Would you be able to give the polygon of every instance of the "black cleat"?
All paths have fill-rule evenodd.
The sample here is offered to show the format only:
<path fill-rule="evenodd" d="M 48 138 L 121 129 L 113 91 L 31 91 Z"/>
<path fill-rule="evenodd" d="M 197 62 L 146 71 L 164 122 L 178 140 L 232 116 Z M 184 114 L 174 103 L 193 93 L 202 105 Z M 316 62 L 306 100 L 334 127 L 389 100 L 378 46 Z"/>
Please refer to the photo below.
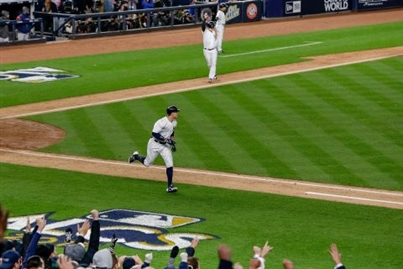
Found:
<path fill-rule="evenodd" d="M 167 193 L 174 193 L 178 191 L 178 188 L 173 186 L 172 184 L 171 186 L 169 186 L 166 190 Z"/>
<path fill-rule="evenodd" d="M 132 163 L 137 160 L 141 160 L 139 159 L 139 155 L 137 151 L 135 151 L 128 159 L 128 163 Z"/>

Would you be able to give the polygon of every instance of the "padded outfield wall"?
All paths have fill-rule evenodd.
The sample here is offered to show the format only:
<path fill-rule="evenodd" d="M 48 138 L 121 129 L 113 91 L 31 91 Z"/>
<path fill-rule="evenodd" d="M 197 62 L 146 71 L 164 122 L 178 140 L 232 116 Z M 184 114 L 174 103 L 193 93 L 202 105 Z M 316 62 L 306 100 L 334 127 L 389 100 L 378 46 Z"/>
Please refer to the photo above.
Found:
<path fill-rule="evenodd" d="M 350 11 L 358 11 L 377 10 L 382 9 L 403 7 L 403 0 L 265 0 L 264 15 L 267 18 L 279 17 L 300 16 L 319 14 L 334 13 Z"/>

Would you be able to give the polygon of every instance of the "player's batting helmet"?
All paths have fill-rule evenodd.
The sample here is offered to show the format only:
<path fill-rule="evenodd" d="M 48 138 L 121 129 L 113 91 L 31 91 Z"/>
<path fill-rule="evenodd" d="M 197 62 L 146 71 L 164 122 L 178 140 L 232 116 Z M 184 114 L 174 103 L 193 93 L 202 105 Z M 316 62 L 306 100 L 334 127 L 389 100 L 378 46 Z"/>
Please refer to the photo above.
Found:
<path fill-rule="evenodd" d="M 169 115 L 174 112 L 178 112 L 181 110 L 177 107 L 172 105 L 173 106 L 169 106 L 167 109 L 167 114 Z"/>

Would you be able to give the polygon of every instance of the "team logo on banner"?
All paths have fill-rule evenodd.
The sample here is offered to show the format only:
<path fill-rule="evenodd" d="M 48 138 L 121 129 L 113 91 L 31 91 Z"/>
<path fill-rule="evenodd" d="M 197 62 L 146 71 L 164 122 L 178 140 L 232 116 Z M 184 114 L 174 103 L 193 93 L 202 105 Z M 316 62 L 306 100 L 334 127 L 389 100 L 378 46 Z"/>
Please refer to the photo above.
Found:
<path fill-rule="evenodd" d="M 63 73 L 66 71 L 45 67 L 34 67 L 36 68 L 22 69 L 7 71 L 0 71 L 0 80 L 7 80 L 16 82 L 37 83 L 47 82 L 59 80 L 64 79 L 68 79 L 80 77 L 78 75 L 74 75 Z"/>
<path fill-rule="evenodd" d="M 252 3 L 250 3 L 247 7 L 246 13 L 247 17 L 251 20 L 255 19 L 258 14 L 258 8 L 256 4 Z"/>
<path fill-rule="evenodd" d="M 290 14 L 301 13 L 301 1 L 289 1 L 285 2 L 285 14 Z"/>
<path fill-rule="evenodd" d="M 132 248 L 155 251 L 164 251 L 171 250 L 174 245 L 183 248 L 190 246 L 192 240 L 196 237 L 202 240 L 208 240 L 217 239 L 218 237 L 213 235 L 193 232 L 191 233 L 170 231 L 171 229 L 199 223 L 205 220 L 199 218 L 184 216 L 178 216 L 166 214 L 123 209 L 114 209 L 100 212 L 99 211 L 100 231 L 100 243 L 110 243 L 114 234 L 118 239 L 117 244 Z M 47 213 L 34 215 L 9 218 L 7 228 L 16 231 L 5 238 L 9 240 L 21 240 L 23 235 L 22 233 L 26 227 L 28 216 L 33 228 L 35 225 L 35 220 L 39 218 L 45 217 L 47 221 L 47 225 L 42 233 L 41 243 L 52 243 L 59 247 L 65 246 L 66 232 L 68 228 L 72 229 L 74 234 L 77 230 L 77 224 L 81 225 L 86 219 L 91 219 L 91 215 L 87 215 L 80 218 L 76 218 L 54 221 L 49 218 L 54 213 Z M 85 237 L 88 243 L 90 236 L 90 231 Z"/>
<path fill-rule="evenodd" d="M 229 21 L 240 16 L 240 8 L 236 5 L 229 5 L 226 13 L 226 21 Z"/>

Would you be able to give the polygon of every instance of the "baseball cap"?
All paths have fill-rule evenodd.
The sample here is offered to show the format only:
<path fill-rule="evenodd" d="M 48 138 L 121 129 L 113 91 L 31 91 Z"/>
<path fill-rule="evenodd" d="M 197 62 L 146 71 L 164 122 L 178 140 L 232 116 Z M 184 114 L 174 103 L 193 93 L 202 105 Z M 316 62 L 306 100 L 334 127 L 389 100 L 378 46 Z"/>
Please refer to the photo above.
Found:
<path fill-rule="evenodd" d="M 169 115 L 174 112 L 179 112 L 180 110 L 179 108 L 173 105 L 171 107 L 170 105 L 167 109 L 167 114 Z"/>
<path fill-rule="evenodd" d="M 82 243 L 78 243 L 78 244 L 73 243 L 65 246 L 64 250 L 64 254 L 70 257 L 72 260 L 77 262 L 80 263 L 84 256 L 86 251 L 84 246 Z"/>
<path fill-rule="evenodd" d="M 11 250 L 7 250 L 9 251 L 5 251 L 2 256 L 2 261 L 0 264 L 0 268 L 5 269 L 11 269 L 15 263 L 19 260 L 21 256 L 20 255 L 17 251 Z"/>
<path fill-rule="evenodd" d="M 103 249 L 96 252 L 93 257 L 93 267 L 98 268 L 104 268 L 111 269 L 113 265 L 112 257 L 112 253 L 107 249 Z"/>
<path fill-rule="evenodd" d="M 220 8 L 224 7 L 228 7 L 226 3 L 220 3 L 219 6 Z"/>

